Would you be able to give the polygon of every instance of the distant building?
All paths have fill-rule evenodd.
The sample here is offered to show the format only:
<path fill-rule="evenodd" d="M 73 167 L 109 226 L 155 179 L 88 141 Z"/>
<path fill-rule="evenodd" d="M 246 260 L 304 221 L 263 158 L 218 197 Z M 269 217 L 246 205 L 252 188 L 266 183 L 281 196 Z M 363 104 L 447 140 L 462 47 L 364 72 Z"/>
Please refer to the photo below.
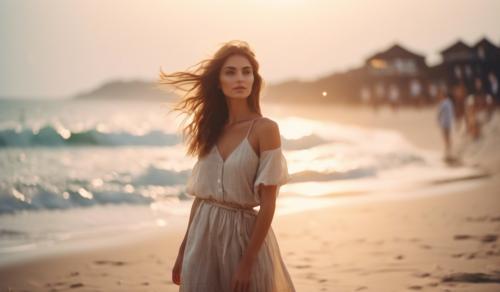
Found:
<path fill-rule="evenodd" d="M 293 81 L 273 87 L 274 93 L 282 96 L 286 96 L 288 100 L 329 102 L 358 103 L 372 104 L 376 107 L 382 104 L 415 105 L 434 103 L 439 92 L 444 92 L 450 95 L 466 95 L 474 91 L 475 79 L 480 78 L 484 89 L 500 104 L 500 48 L 486 38 L 483 38 L 471 46 L 460 40 L 441 51 L 442 62 L 432 66 L 427 66 L 424 56 L 411 51 L 398 44 L 394 44 L 386 50 L 377 53 L 367 58 L 362 67 L 354 68 L 344 72 L 338 72 L 312 82 L 305 82 Z M 321 92 L 328 92 L 327 96 Z"/>
<path fill-rule="evenodd" d="M 398 92 L 397 97 L 398 103 L 414 103 L 420 100 L 424 97 L 423 92 L 421 89 L 425 87 L 427 67 L 424 56 L 412 52 L 404 48 L 400 44 L 395 44 L 386 50 L 375 54 L 365 60 L 365 77 L 361 89 L 365 91 L 369 88 L 374 94 L 375 102 L 379 103 L 394 102 L 395 92 Z"/>
<path fill-rule="evenodd" d="M 434 82 L 441 82 L 445 81 L 447 87 L 451 87 L 459 83 L 463 83 L 469 92 L 474 91 L 474 79 L 479 78 L 484 82 L 487 82 L 487 76 L 491 71 L 498 77 L 500 73 L 500 49 L 484 37 L 473 46 L 469 46 L 463 42 L 459 41 L 447 48 L 441 51 L 443 62 L 430 70 L 429 75 Z"/>
<path fill-rule="evenodd" d="M 421 104 L 434 102 L 438 90 L 443 90 L 451 95 L 454 85 L 463 84 L 468 92 L 474 92 L 474 80 L 480 78 L 486 89 L 490 87 L 491 80 L 500 80 L 500 49 L 486 38 L 482 38 L 475 45 L 470 46 L 460 40 L 441 51 L 442 63 L 432 66 L 426 66 L 425 57 L 416 53 L 412 52 L 398 44 L 393 45 L 389 49 L 375 54 L 365 60 L 364 73 L 359 83 L 355 99 L 361 100 L 368 95 L 372 96 L 372 101 L 379 104 L 391 102 L 389 94 L 391 88 L 399 92 L 399 103 L 404 104 Z"/>
<path fill-rule="evenodd" d="M 456 43 L 441 51 L 441 54 L 443 62 L 439 65 L 435 67 L 435 71 L 439 74 L 433 74 L 434 76 L 439 75 L 445 80 L 447 87 L 450 87 L 459 83 L 465 83 L 467 89 L 471 90 L 473 86 L 473 80 L 477 72 L 472 71 L 476 67 L 477 59 L 474 49 L 461 41 L 457 41 Z"/>
<path fill-rule="evenodd" d="M 477 57 L 476 71 L 483 81 L 487 79 L 487 77 L 490 72 L 494 72 L 498 77 L 500 73 L 500 47 L 497 47 L 486 38 L 482 38 L 473 48 Z"/>

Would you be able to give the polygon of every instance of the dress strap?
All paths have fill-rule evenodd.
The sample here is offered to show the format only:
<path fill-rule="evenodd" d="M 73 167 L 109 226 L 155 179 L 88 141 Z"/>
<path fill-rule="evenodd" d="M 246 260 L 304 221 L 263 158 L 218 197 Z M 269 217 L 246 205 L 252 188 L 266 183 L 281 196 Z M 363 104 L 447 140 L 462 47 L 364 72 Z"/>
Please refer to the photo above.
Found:
<path fill-rule="evenodd" d="M 256 120 L 260 119 L 261 118 L 263 117 L 259 117 L 254 119 L 253 119 L 249 128 L 246 135 L 246 137 L 247 139 L 251 131 Z"/>

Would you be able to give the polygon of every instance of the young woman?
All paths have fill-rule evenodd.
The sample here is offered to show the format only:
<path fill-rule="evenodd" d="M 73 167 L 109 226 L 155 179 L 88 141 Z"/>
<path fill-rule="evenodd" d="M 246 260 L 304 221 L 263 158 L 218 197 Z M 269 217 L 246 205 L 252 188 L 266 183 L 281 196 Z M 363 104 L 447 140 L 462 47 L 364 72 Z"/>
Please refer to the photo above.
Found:
<path fill-rule="evenodd" d="M 180 248 L 172 273 L 173 282 L 180 285 L 180 292 L 199 292 L 250 291 L 261 292 L 296 291 L 281 256 L 276 239 L 271 227 L 279 189 L 288 179 L 287 163 L 281 149 L 279 128 L 276 122 L 262 116 L 259 102 L 262 79 L 258 72 L 259 66 L 252 51 L 245 42 L 232 41 L 223 45 L 211 59 L 200 62 L 194 72 L 160 73 L 160 83 L 176 86 L 186 91 L 186 95 L 176 108 L 193 118 L 183 131 L 188 143 L 188 153 L 198 157 L 186 186 L 187 192 L 195 197 L 192 207 L 186 234 Z M 260 206 L 258 211 L 253 210 L 255 206 Z"/>

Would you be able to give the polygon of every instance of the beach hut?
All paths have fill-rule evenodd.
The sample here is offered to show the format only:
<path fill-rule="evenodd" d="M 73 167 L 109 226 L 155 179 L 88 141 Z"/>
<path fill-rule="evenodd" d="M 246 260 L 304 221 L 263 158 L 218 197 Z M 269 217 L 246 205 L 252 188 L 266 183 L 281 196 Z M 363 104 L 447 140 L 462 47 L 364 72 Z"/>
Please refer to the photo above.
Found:
<path fill-rule="evenodd" d="M 392 92 L 398 92 L 398 99 L 402 103 L 418 104 L 422 102 L 425 97 L 421 88 L 425 87 L 427 82 L 425 75 L 428 67 L 427 67 L 424 56 L 411 51 L 398 44 L 394 44 L 386 50 L 376 53 L 365 60 L 365 67 L 368 74 L 365 87 L 369 87 L 375 92 L 391 92 L 388 87 L 392 87 Z M 389 96 L 385 96 L 379 102 L 383 103 L 390 101 Z"/>

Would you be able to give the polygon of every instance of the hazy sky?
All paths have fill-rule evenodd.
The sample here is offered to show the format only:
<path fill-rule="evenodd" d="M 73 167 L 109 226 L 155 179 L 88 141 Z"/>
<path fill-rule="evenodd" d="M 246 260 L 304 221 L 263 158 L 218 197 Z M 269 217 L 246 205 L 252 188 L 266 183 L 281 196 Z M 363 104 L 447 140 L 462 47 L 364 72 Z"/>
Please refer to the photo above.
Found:
<path fill-rule="evenodd" d="M 292 78 L 311 79 L 337 71 L 359 66 L 368 55 L 386 48 L 396 41 L 416 52 L 427 56 L 430 63 L 439 62 L 439 51 L 460 38 L 470 44 L 485 36 L 500 46 L 500 0 L 422 0 L 418 1 L 384 0 L 202 0 L 114 0 L 0 0 L 0 96 L 23 97 L 64 97 L 93 88 L 108 80 L 117 79 L 156 79 L 160 66 L 166 71 L 182 70 L 213 53 L 222 42 L 233 39 L 247 40 L 255 51 L 262 68 L 261 73 L 268 83 Z"/>

